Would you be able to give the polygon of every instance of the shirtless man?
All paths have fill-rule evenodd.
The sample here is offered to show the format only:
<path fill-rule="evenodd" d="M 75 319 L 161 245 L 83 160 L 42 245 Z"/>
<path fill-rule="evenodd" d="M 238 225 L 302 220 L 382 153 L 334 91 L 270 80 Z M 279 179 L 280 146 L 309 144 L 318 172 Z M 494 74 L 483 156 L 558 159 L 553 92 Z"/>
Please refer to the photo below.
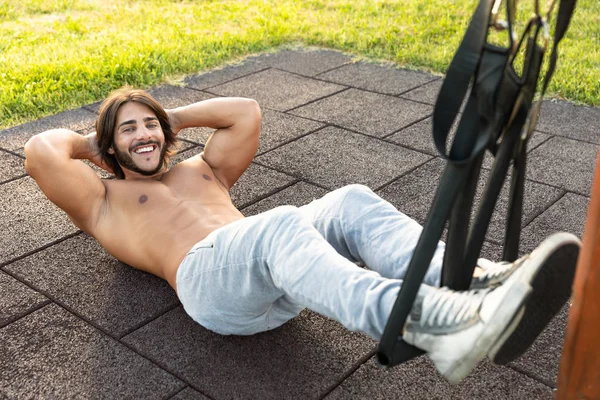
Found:
<path fill-rule="evenodd" d="M 201 325 L 218 333 L 247 335 L 276 328 L 297 315 L 305 307 L 337 320 L 349 329 L 365 332 L 379 340 L 397 295 L 422 227 L 363 186 L 353 185 L 335 191 L 301 208 L 285 206 L 246 219 L 233 205 L 228 192 L 253 160 L 259 141 L 261 113 L 255 100 L 239 98 L 217 98 L 166 111 L 148 94 L 139 90 L 122 89 L 111 94 L 100 108 L 95 133 L 83 136 L 68 130 L 51 130 L 32 137 L 25 146 L 26 170 L 49 199 L 66 212 L 74 224 L 93 237 L 112 255 L 129 265 L 165 279 L 177 293 L 187 313 Z M 426 351 L 440 372 L 451 382 L 458 382 L 486 355 L 501 364 L 520 356 L 569 297 L 579 240 L 570 234 L 558 234 L 546 240 L 536 251 L 512 264 L 491 264 L 473 280 L 470 291 L 458 292 L 438 287 L 445 244 L 440 243 L 402 333 L 404 340 Z M 168 170 L 168 161 L 180 129 L 202 126 L 216 129 L 207 142 L 203 153 L 186 160 Z M 115 174 L 117 179 L 101 180 L 84 162 L 84 158 Z M 356 267 L 357 260 L 365 263 L 371 270 Z"/>

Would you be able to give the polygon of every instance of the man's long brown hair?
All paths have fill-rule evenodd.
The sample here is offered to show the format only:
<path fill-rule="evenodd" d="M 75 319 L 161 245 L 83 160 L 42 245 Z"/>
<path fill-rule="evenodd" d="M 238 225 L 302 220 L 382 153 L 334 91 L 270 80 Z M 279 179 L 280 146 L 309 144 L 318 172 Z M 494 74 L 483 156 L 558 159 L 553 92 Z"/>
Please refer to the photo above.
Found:
<path fill-rule="evenodd" d="M 123 88 L 114 91 L 106 98 L 100 107 L 98 116 L 95 127 L 96 131 L 96 137 L 101 157 L 112 169 L 117 179 L 124 179 L 125 175 L 114 154 L 109 154 L 108 151 L 114 144 L 115 129 L 117 121 L 117 113 L 121 106 L 129 102 L 134 102 L 146 105 L 154 112 L 161 126 L 164 136 L 167 149 L 164 160 L 164 165 L 167 166 L 171 157 L 176 151 L 175 146 L 178 141 L 170 126 L 168 115 L 162 106 L 149 94 L 143 90 L 128 88 Z"/>

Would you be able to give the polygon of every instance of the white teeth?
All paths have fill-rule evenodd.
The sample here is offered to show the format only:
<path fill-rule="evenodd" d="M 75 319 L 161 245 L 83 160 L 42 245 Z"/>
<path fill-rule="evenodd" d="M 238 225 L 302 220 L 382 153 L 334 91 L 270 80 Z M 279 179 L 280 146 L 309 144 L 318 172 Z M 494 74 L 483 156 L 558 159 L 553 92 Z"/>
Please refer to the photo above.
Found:
<path fill-rule="evenodd" d="M 148 147 L 143 147 L 139 149 L 135 150 L 135 153 L 139 154 L 147 152 L 151 152 L 153 150 L 153 146 L 146 146 Z"/>

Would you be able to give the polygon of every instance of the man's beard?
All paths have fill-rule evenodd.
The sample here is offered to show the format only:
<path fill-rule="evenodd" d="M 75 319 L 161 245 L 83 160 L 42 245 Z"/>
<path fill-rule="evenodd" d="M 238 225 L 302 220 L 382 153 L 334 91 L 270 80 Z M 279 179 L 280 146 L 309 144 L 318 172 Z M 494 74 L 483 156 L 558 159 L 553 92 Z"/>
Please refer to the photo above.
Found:
<path fill-rule="evenodd" d="M 133 160 L 130 154 L 126 152 L 121 152 L 115 144 L 113 144 L 114 154 L 121 168 L 129 170 L 145 176 L 151 176 L 155 174 L 161 170 L 164 164 L 166 151 L 167 151 L 167 146 L 163 144 L 162 147 L 158 141 L 150 141 L 143 144 L 153 144 L 157 145 L 160 149 L 160 153 L 159 162 L 155 168 L 151 170 L 144 170 L 138 167 Z M 130 149 L 131 151 L 134 147 L 138 147 L 141 143 L 138 143 Z"/>

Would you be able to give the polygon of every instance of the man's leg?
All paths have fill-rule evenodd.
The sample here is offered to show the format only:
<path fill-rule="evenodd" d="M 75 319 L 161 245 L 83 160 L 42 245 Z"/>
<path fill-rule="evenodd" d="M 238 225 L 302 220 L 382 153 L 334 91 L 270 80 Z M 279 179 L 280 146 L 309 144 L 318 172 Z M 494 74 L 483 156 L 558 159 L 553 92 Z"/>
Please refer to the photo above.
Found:
<path fill-rule="evenodd" d="M 188 259 L 184 260 L 177 276 L 178 293 L 188 314 L 201 324 L 219 333 L 232 334 L 250 334 L 275 328 L 295 316 L 304 306 L 340 322 L 349 329 L 366 332 L 376 339 L 381 336 L 401 285 L 401 280 L 384 278 L 378 273 L 360 268 L 337 252 L 296 208 L 287 206 L 236 222 L 214 232 L 202 242 L 204 247 L 191 250 L 204 253 L 192 269 L 187 267 Z M 542 258 L 533 257 L 499 287 L 459 292 L 422 285 L 402 335 L 406 341 L 426 351 L 440 372 L 452 382 L 461 380 L 487 352 L 500 350 L 512 334 L 518 331 L 523 313 L 523 304 L 545 262 Z M 563 287 L 571 287 L 568 279 L 557 279 Z"/>
<path fill-rule="evenodd" d="M 366 187 L 359 185 L 352 185 L 333 192 L 301 208 L 302 213 L 319 231 L 338 252 L 353 261 L 363 261 L 369 267 L 388 277 L 403 278 L 421 229 L 417 223 L 401 213 Z M 485 272 L 474 279 L 471 285 L 472 289 L 489 289 L 501 286 L 516 273 L 533 291 L 528 297 L 522 322 L 505 333 L 500 345 L 496 344 L 490 355 L 494 362 L 504 364 L 515 359 L 527 349 L 569 298 L 580 241 L 571 234 L 561 233 L 552 236 L 545 241 L 532 253 L 513 263 L 494 264 L 488 261 Z M 440 243 L 437 249 L 424 282 L 434 286 L 439 285 L 440 270 L 443 258 L 444 244 Z M 523 271 L 518 271 L 525 265 L 529 266 Z"/>
<path fill-rule="evenodd" d="M 362 185 L 350 185 L 334 191 L 300 208 L 301 212 L 336 250 L 340 254 L 354 262 L 363 262 L 369 268 L 388 278 L 403 279 L 422 230 L 420 224 L 398 210 L 392 205 L 378 196 L 367 187 Z M 439 286 L 445 244 L 440 241 L 423 283 L 432 286 Z"/>
<path fill-rule="evenodd" d="M 215 231 L 193 249 L 178 270 L 177 279 L 178 294 L 188 314 L 203 326 L 222 334 L 251 334 L 275 328 L 294 317 L 305 307 L 338 321 L 349 329 L 364 332 L 377 339 L 382 333 L 392 306 L 397 296 L 401 281 L 382 277 L 378 273 L 360 268 L 336 252 L 311 224 L 294 207 L 286 206 L 235 222 Z"/>

